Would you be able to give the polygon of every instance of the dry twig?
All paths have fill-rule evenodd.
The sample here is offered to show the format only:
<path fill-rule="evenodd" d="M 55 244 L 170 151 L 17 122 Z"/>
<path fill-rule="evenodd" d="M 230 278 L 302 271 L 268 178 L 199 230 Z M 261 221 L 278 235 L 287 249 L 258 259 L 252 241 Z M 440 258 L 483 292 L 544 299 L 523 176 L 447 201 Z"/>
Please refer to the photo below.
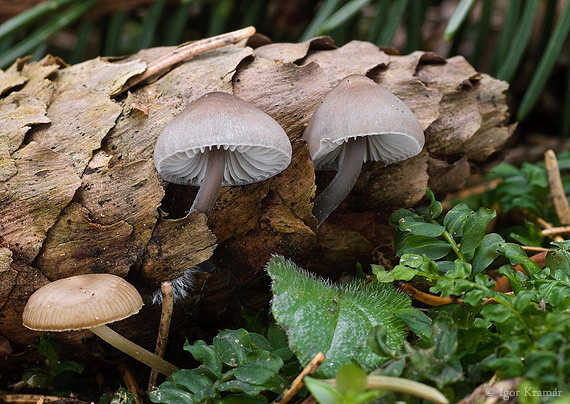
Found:
<path fill-rule="evenodd" d="M 122 93 L 150 77 L 158 73 L 165 71 L 174 65 L 186 59 L 206 52 L 215 49 L 249 38 L 256 32 L 255 28 L 250 26 L 239 30 L 200 40 L 191 43 L 180 47 L 157 59 L 149 63 L 145 71 L 138 75 L 131 77 L 125 84 L 117 95 Z"/>
<path fill-rule="evenodd" d="M 0 394 L 0 402 L 5 403 L 28 404 L 38 404 L 56 402 L 66 402 L 71 404 L 80 403 L 84 403 L 84 402 L 75 398 L 67 397 L 51 396 L 32 394 Z"/>
<path fill-rule="evenodd" d="M 168 340 L 169 333 L 173 310 L 173 289 L 170 281 L 164 281 L 161 285 L 161 291 L 163 296 L 161 316 L 157 340 L 155 348 L 155 354 L 162 358 L 164 357 L 166 347 Z M 152 368 L 149 380 L 148 388 L 149 392 L 154 390 L 158 380 L 159 372 Z"/>
<path fill-rule="evenodd" d="M 459 303 L 463 300 L 460 298 L 450 296 L 442 297 L 426 293 L 419 290 L 405 282 L 399 282 L 398 286 L 404 290 L 411 298 L 415 300 L 430 306 L 437 306 L 454 303 Z"/>
<path fill-rule="evenodd" d="M 325 355 L 321 352 L 319 352 L 294 380 L 290 386 L 279 396 L 275 400 L 272 404 L 285 404 L 299 392 L 304 385 L 303 380 L 304 377 L 314 373 L 325 360 Z"/>
<path fill-rule="evenodd" d="M 548 177 L 548 181 L 553 202 L 559 219 L 562 224 L 570 225 L 570 208 L 563 187 L 557 160 L 555 153 L 551 150 L 547 150 L 545 153 L 545 161 Z"/>
<path fill-rule="evenodd" d="M 141 404 L 143 403 L 136 380 L 131 370 L 125 362 L 118 362 L 117 367 L 121 373 L 123 380 L 125 384 L 125 388 L 134 394 L 136 404 Z"/>
<path fill-rule="evenodd" d="M 548 252 L 549 250 L 549 249 L 544 247 L 528 246 L 521 246 L 522 249 L 526 251 L 537 252 Z"/>

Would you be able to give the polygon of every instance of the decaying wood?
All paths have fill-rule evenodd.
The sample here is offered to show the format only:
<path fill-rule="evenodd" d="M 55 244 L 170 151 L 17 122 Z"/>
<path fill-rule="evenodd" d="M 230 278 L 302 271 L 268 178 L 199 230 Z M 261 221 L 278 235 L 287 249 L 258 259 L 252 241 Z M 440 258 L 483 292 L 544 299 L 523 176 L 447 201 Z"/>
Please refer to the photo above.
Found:
<path fill-rule="evenodd" d="M 21 327 L 21 313 L 29 295 L 46 282 L 80 273 L 107 272 L 126 277 L 147 296 L 165 280 L 173 280 L 191 267 L 199 283 L 189 298 L 175 306 L 175 329 L 177 308 L 193 315 L 185 320 L 191 326 L 234 318 L 240 306 L 259 308 L 270 296 L 262 269 L 272 254 L 284 254 L 308 268 L 332 277 L 353 270 L 355 262 L 370 263 L 378 247 L 389 245 L 393 233 L 385 219 L 395 208 L 415 206 L 423 199 L 427 185 L 437 193 L 454 192 L 463 186 L 473 167 L 501 148 L 513 131 L 505 99 L 507 84 L 475 71 L 461 56 L 446 60 L 432 53 L 416 52 L 406 56 L 388 55 L 369 42 L 353 41 L 337 49 L 329 38 L 320 37 L 300 44 L 267 44 L 254 49 L 241 45 L 228 45 L 185 61 L 154 81 L 113 99 L 128 80 L 144 71 L 149 63 L 176 48 L 148 49 L 123 60 L 109 61 L 99 58 L 69 67 L 52 56 L 38 62 L 19 61 L 0 76 L 0 340 L 9 342 L 7 361 L 20 355 L 39 335 Z M 168 121 L 194 100 L 209 91 L 224 91 L 237 95 L 272 116 L 286 131 L 294 148 L 291 165 L 279 175 L 264 182 L 241 187 L 224 187 L 209 218 L 197 213 L 186 214 L 197 189 L 164 183 L 155 171 L 152 158 L 155 140 Z M 386 167 L 379 163 L 366 163 L 352 193 L 318 230 L 311 212 L 314 193 L 326 185 L 334 173 L 315 173 L 302 134 L 310 116 L 330 88 L 348 74 L 365 74 L 401 98 L 414 111 L 426 133 L 426 147 L 418 157 Z M 141 325 L 158 315 L 159 308 L 147 306 L 129 321 L 136 326 L 126 333 L 142 341 L 152 341 L 154 334 Z M 70 333 L 65 339 L 78 346 L 84 333 Z"/>

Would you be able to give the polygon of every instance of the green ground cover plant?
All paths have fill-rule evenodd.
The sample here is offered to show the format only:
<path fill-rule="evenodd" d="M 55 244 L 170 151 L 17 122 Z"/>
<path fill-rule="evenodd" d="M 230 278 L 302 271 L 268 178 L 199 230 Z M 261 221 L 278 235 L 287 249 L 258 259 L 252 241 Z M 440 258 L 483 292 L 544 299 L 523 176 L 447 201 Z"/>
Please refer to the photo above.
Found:
<path fill-rule="evenodd" d="M 273 282 L 272 312 L 277 323 L 287 335 L 281 334 L 277 345 L 256 334 L 248 334 L 245 330 L 225 331 L 209 346 L 201 341 L 184 347 L 203 363 L 199 368 L 178 372 L 151 395 L 153 402 L 183 402 L 182 397 L 190 402 L 242 402 L 227 400 L 248 396 L 248 401 L 265 402 L 267 391 L 277 395 L 287 383 L 280 374 L 283 365 L 294 353 L 301 364 L 305 366 L 316 353 L 324 352 L 328 358 L 314 377 L 333 379 L 348 372 L 343 366 L 356 366 L 365 375 L 397 377 L 426 384 L 439 389 L 452 403 L 468 395 L 478 386 L 494 377 L 500 380 L 519 378 L 518 391 L 527 391 L 527 396 L 518 398 L 522 404 L 555 400 L 570 389 L 570 344 L 567 338 L 570 332 L 570 241 L 552 243 L 543 268 L 530 259 L 520 245 L 506 241 L 498 233 L 487 233 L 488 224 L 497 214 L 484 206 L 473 212 L 466 204 L 457 204 L 444 215 L 441 203 L 427 190 L 429 205 L 414 211 L 400 209 L 389 218 L 396 231 L 394 244 L 401 261 L 390 272 L 378 264 L 371 267 L 372 275 L 339 285 L 315 277 L 284 258 L 276 256 L 268 263 L 267 271 Z M 341 402 L 368 402 L 374 398 L 384 403 L 402 399 L 409 403 L 420 402 L 420 398 L 405 393 L 389 391 L 370 391 L 359 386 L 349 388 L 337 379 L 343 388 L 328 387 L 319 382 L 308 382 L 324 397 L 319 402 L 326 403 L 335 398 Z M 413 308 L 409 298 L 393 286 L 401 282 L 411 282 L 441 297 L 452 296 L 455 302 L 424 310 Z M 487 274 L 491 268 L 508 277 L 513 293 L 502 293 L 494 290 L 495 281 Z M 259 358 L 264 358 L 260 379 L 240 380 L 240 367 L 259 366 Z M 228 338 L 241 343 L 219 345 Z M 515 271 L 514 265 L 521 265 L 525 272 Z M 552 392 L 546 399 L 541 392 Z M 255 378 L 248 370 L 244 375 Z M 353 380 L 344 374 L 341 379 Z M 276 354 L 281 349 L 285 356 Z"/>

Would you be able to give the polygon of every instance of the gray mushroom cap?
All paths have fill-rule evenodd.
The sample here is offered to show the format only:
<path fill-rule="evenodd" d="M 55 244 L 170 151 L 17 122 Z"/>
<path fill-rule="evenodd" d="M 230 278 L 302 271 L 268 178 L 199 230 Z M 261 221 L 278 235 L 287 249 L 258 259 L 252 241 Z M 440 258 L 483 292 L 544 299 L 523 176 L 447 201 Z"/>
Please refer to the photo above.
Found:
<path fill-rule="evenodd" d="M 162 178 L 171 183 L 199 186 L 206 175 L 206 150 L 216 148 L 222 148 L 227 151 L 222 186 L 242 185 L 260 181 L 272 177 L 285 169 L 291 161 L 292 148 L 287 135 L 278 123 L 268 115 L 244 101 L 228 93 L 213 92 L 204 95 L 193 102 L 169 122 L 158 138 L 154 151 L 154 161 L 156 169 Z"/>
<path fill-rule="evenodd" d="M 386 165 L 404 160 L 418 154 L 422 149 L 425 141 L 423 131 L 418 120 L 411 110 L 399 99 L 367 77 L 360 75 L 350 75 L 345 78 L 328 93 L 311 118 L 303 136 L 308 145 L 310 154 L 316 169 L 337 169 L 344 154 L 343 144 L 352 138 L 365 137 L 367 145 L 364 161 L 383 161 Z"/>

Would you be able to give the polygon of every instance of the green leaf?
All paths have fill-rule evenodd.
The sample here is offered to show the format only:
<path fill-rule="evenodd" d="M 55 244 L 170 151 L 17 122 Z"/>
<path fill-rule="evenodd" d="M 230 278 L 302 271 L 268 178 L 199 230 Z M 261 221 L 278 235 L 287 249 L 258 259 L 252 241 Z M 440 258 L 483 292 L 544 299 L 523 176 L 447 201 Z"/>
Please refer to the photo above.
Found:
<path fill-rule="evenodd" d="M 392 273 L 391 272 L 387 272 L 382 265 L 379 265 L 371 264 L 371 268 L 373 273 L 376 277 L 377 281 L 383 283 L 389 283 L 394 281 L 395 279 Z"/>
<path fill-rule="evenodd" d="M 552 250 L 547 253 L 545 259 L 545 266 L 550 268 L 554 270 L 561 270 L 567 274 L 570 274 L 570 252 L 565 249 L 559 249 L 552 251 Z"/>
<path fill-rule="evenodd" d="M 570 289 L 566 286 L 554 286 L 550 291 L 544 298 L 546 302 L 550 304 L 554 307 L 562 306 L 563 310 L 568 308 L 568 304 L 562 304 L 563 302 L 568 303 L 570 300 Z"/>
<path fill-rule="evenodd" d="M 476 248 L 473 260 L 473 273 L 476 274 L 483 271 L 500 255 L 499 250 L 500 246 L 505 242 L 501 236 L 495 233 L 490 233 L 485 235 L 477 248 Z"/>
<path fill-rule="evenodd" d="M 336 376 L 337 388 L 341 393 L 346 395 L 347 392 L 358 393 L 366 391 L 367 387 L 367 374 L 359 367 L 353 364 L 349 364 L 340 367 L 337 372 Z"/>
<path fill-rule="evenodd" d="M 262 350 L 269 351 L 273 351 L 273 348 L 267 339 L 262 335 L 257 333 L 251 332 L 249 332 L 249 336 L 251 341 L 254 346 L 253 348 L 255 352 L 256 348 L 258 348 Z"/>
<path fill-rule="evenodd" d="M 33 23 L 42 17 L 66 5 L 75 1 L 76 0 L 51 0 L 39 3 L 34 6 L 29 8 L 25 11 L 20 13 L 6 21 L 0 25 L 0 40 L 15 32 Z"/>
<path fill-rule="evenodd" d="M 540 95 L 545 84 L 555 64 L 566 41 L 567 36 L 570 31 L 570 7 L 565 7 L 555 26 L 545 51 L 536 69 L 519 107 L 517 118 L 518 121 L 523 120 L 533 108 Z"/>
<path fill-rule="evenodd" d="M 426 188 L 426 195 L 430 201 L 430 203 L 428 209 L 430 216 L 434 219 L 436 218 L 442 213 L 443 209 L 441 203 L 437 201 L 433 192 L 428 188 L 427 190 Z"/>
<path fill-rule="evenodd" d="M 424 220 L 422 216 L 410 211 L 406 209 L 400 209 L 392 213 L 389 217 L 389 224 L 397 228 L 398 228 L 400 223 L 406 220 L 414 220 L 419 221 Z"/>
<path fill-rule="evenodd" d="M 498 271 L 500 274 L 504 275 L 508 278 L 511 288 L 515 294 L 520 293 L 524 288 L 519 277 L 522 273 L 518 271 L 515 271 L 511 265 L 507 264 L 499 268 Z"/>
<path fill-rule="evenodd" d="M 418 335 L 429 339 L 431 335 L 430 326 L 432 322 L 431 318 L 429 317 L 421 311 L 413 308 L 408 309 L 403 309 L 396 312 L 395 315 L 406 323 L 412 332 Z"/>
<path fill-rule="evenodd" d="M 30 368 L 25 371 L 22 376 L 22 381 L 31 387 L 36 388 L 47 388 L 51 383 L 53 379 L 51 373 L 47 367 L 41 366 Z"/>
<path fill-rule="evenodd" d="M 319 30 L 319 34 L 330 32 L 342 25 L 348 22 L 361 11 L 362 8 L 368 4 L 372 0 L 352 0 L 345 4 L 326 20 L 320 28 Z"/>
<path fill-rule="evenodd" d="M 468 217 L 465 221 L 463 228 L 463 235 L 461 239 L 460 251 L 465 257 L 467 260 L 471 256 L 482 241 L 486 233 L 487 226 L 492 219 L 496 216 L 496 212 L 481 206 L 478 211 Z"/>
<path fill-rule="evenodd" d="M 524 312 L 525 310 L 529 308 L 529 307 L 533 301 L 535 299 L 536 295 L 534 292 L 530 291 L 522 291 L 521 293 L 517 294 L 514 300 L 513 305 L 514 309 L 520 312 Z"/>
<path fill-rule="evenodd" d="M 424 255 L 433 260 L 441 258 L 448 254 L 451 249 L 451 245 L 445 241 L 432 237 L 417 235 L 411 235 L 405 239 L 400 247 L 397 251 L 397 255 L 401 256 L 404 254 L 413 254 Z"/>
<path fill-rule="evenodd" d="M 516 244 L 510 243 L 505 243 L 500 247 L 500 251 L 504 256 L 508 258 L 512 265 L 516 265 L 520 264 L 531 277 L 534 277 L 542 271 L 542 268 L 529 258 L 526 253 L 521 246 Z"/>
<path fill-rule="evenodd" d="M 281 357 L 283 361 L 287 361 L 295 356 L 290 349 L 288 344 L 288 340 L 285 331 L 280 328 L 273 320 L 269 326 L 267 334 L 269 342 L 273 348 L 273 353 Z"/>
<path fill-rule="evenodd" d="M 509 308 L 502 305 L 494 305 L 490 304 L 483 307 L 481 311 L 481 315 L 487 320 L 496 323 L 502 323 L 506 321 L 512 314 Z"/>
<path fill-rule="evenodd" d="M 514 355 L 511 355 L 503 357 L 493 359 L 485 363 L 489 368 L 493 370 L 498 370 L 502 378 L 510 378 L 514 377 L 521 376 L 524 370 L 524 365 L 520 358 Z"/>
<path fill-rule="evenodd" d="M 260 385 L 268 381 L 272 377 L 277 374 L 279 370 L 283 365 L 283 360 L 278 356 L 265 350 L 256 350 L 247 354 L 247 363 L 241 365 L 234 370 L 234 376 L 239 380 L 251 384 Z"/>
<path fill-rule="evenodd" d="M 393 270 L 389 273 L 394 281 L 395 280 L 401 280 L 408 281 L 412 279 L 418 272 L 418 270 L 402 265 L 398 265 L 393 268 Z"/>
<path fill-rule="evenodd" d="M 467 303 L 472 306 L 476 306 L 480 302 L 483 297 L 485 297 L 485 292 L 479 289 L 474 289 L 474 290 L 467 292 L 463 297 L 464 302 Z"/>
<path fill-rule="evenodd" d="M 58 355 L 61 350 L 62 346 L 62 342 L 58 340 L 54 334 L 47 334 L 40 337 L 38 343 L 33 345 L 41 354 L 45 356 L 49 365 L 52 366 L 56 364 L 59 360 Z"/>
<path fill-rule="evenodd" d="M 247 363 L 247 354 L 252 352 L 252 343 L 247 331 L 243 329 L 233 330 L 227 330 L 227 329 L 220 332 L 213 340 L 213 345 L 224 364 L 234 367 Z"/>
<path fill-rule="evenodd" d="M 214 383 L 214 379 L 208 369 L 204 367 L 199 367 L 192 369 L 183 369 L 176 371 L 172 374 L 171 379 L 178 387 L 183 389 L 188 392 L 194 393 L 194 399 L 201 399 L 207 397 L 211 397 L 215 395 L 215 393 L 212 387 Z"/>
<path fill-rule="evenodd" d="M 241 395 L 233 395 L 225 397 L 216 401 L 215 400 L 215 404 L 267 404 L 268 400 L 264 396 L 260 395 L 255 396 L 247 395 Z"/>
<path fill-rule="evenodd" d="M 306 41 L 314 37 L 318 34 L 320 28 L 327 18 L 334 13 L 338 6 L 341 2 L 341 0 L 325 0 L 320 6 L 315 16 L 298 41 L 302 42 Z"/>
<path fill-rule="evenodd" d="M 456 33 L 467 17 L 472 7 L 476 0 L 460 0 L 446 27 L 444 34 L 444 40 L 448 41 L 452 40 Z"/>
<path fill-rule="evenodd" d="M 193 345 L 189 344 L 187 340 L 182 348 L 191 353 L 194 359 L 203 363 L 205 367 L 209 369 L 216 377 L 220 377 L 222 373 L 222 362 L 218 354 L 213 347 L 208 345 L 202 340 L 198 340 Z"/>
<path fill-rule="evenodd" d="M 292 349 L 303 366 L 306 366 L 317 353 L 322 352 L 326 355 L 326 361 L 319 369 L 317 374 L 326 377 L 333 377 L 339 367 L 353 360 L 367 367 L 377 367 L 384 359 L 374 354 L 365 344 L 370 328 L 382 324 L 389 330 L 389 345 L 396 350 L 404 341 L 404 323 L 393 314 L 400 309 L 409 308 L 411 304 L 410 299 L 405 295 L 396 291 L 392 285 L 375 282 L 365 285 L 361 281 L 357 281 L 336 285 L 324 281 L 297 267 L 291 262 L 279 256 L 274 256 L 267 265 L 267 272 L 273 281 L 272 286 L 273 295 L 272 312 L 277 322 L 286 332 Z"/>
<path fill-rule="evenodd" d="M 68 26 L 87 13 L 97 2 L 93 0 L 88 0 L 81 2 L 76 2 L 77 5 L 55 17 L 29 34 L 24 39 L 20 41 L 13 47 L 3 52 L 0 58 L 0 68 L 4 68 L 20 57 L 25 55 L 32 51 L 45 41 L 45 39 Z"/>
<path fill-rule="evenodd" d="M 516 32 L 512 41 L 505 59 L 502 63 L 495 77 L 500 80 L 511 81 L 520 63 L 520 61 L 527 47 L 528 42 L 533 31 L 534 22 L 537 16 L 537 11 L 540 1 L 538 0 L 527 0 L 525 3 L 523 13 L 519 22 Z"/>
<path fill-rule="evenodd" d="M 267 388 L 263 385 L 257 385 L 234 379 L 224 381 L 218 384 L 218 390 L 221 392 L 225 392 L 244 393 L 249 396 L 257 396 Z"/>
<path fill-rule="evenodd" d="M 367 347 L 374 353 L 379 356 L 384 357 L 394 357 L 398 351 L 389 345 L 389 337 L 388 333 L 386 329 L 383 325 L 377 325 L 371 329 L 367 337 L 366 342 Z"/>
<path fill-rule="evenodd" d="M 453 279 L 468 279 L 472 272 L 472 268 L 471 264 L 458 259 L 454 261 L 454 270 L 447 272 L 446 276 Z"/>
<path fill-rule="evenodd" d="M 321 404 L 338 404 L 344 402 L 344 398 L 342 394 L 335 388 L 331 385 L 323 381 L 307 376 L 303 380 L 307 388 L 318 402 Z"/>
<path fill-rule="evenodd" d="M 432 336 L 436 346 L 435 356 L 440 359 L 446 361 L 454 355 L 457 349 L 458 343 L 458 332 L 457 328 L 449 317 L 445 315 L 440 315 L 433 323 L 431 328 L 432 332 Z"/>
<path fill-rule="evenodd" d="M 392 6 L 389 14 L 375 42 L 379 46 L 387 46 L 391 45 L 393 39 L 398 28 L 401 26 L 404 14 L 408 4 L 408 0 L 392 0 Z"/>
<path fill-rule="evenodd" d="M 409 232 L 415 235 L 420 235 L 433 237 L 437 237 L 441 235 L 444 231 L 445 227 L 435 223 L 426 223 L 423 218 L 419 217 L 419 218 L 411 216 L 413 217 L 404 218 L 400 219 L 398 226 L 399 230 L 403 232 Z"/>
<path fill-rule="evenodd" d="M 457 239 L 463 235 L 463 227 L 466 220 L 473 212 L 465 203 L 456 205 L 445 215 L 443 224 L 451 236 Z"/>
<path fill-rule="evenodd" d="M 386 364 L 383 364 L 382 367 L 372 372 L 372 375 L 379 375 L 386 376 L 397 377 L 401 376 L 404 370 L 406 363 L 406 358 L 403 358 L 390 361 Z"/>
<path fill-rule="evenodd" d="M 415 269 L 419 268 L 425 263 L 425 259 L 422 255 L 414 254 L 404 254 L 403 256 L 402 254 L 400 261 L 400 265 L 404 265 Z"/>
<path fill-rule="evenodd" d="M 55 376 L 63 372 L 68 371 L 73 372 L 79 374 L 83 372 L 85 368 L 85 364 L 75 361 L 61 361 L 54 364 L 51 368 L 51 372 L 53 376 Z"/>
<path fill-rule="evenodd" d="M 154 403 L 181 404 L 190 404 L 195 403 L 190 392 L 182 390 L 174 383 L 170 381 L 166 381 L 159 386 L 156 390 L 149 392 L 149 396 L 150 400 Z"/>

